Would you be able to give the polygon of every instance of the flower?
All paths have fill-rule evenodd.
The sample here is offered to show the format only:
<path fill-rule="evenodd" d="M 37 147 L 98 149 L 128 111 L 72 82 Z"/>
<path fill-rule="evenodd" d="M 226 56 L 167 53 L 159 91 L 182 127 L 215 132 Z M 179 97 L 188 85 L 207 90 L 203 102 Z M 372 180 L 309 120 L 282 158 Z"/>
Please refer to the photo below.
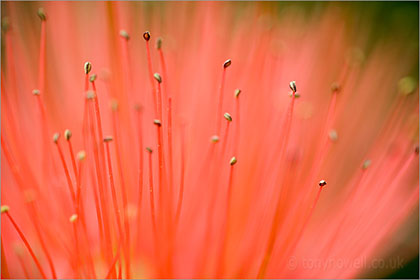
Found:
<path fill-rule="evenodd" d="M 418 201 L 418 82 L 411 71 L 418 65 L 418 48 L 399 40 L 374 41 L 368 24 L 362 30 L 350 22 L 354 15 L 344 5 L 333 3 L 316 12 L 306 14 L 300 9 L 304 4 L 289 7 L 284 3 L 279 17 L 270 3 L 223 3 L 63 2 L 25 3 L 2 3 L 7 17 L 3 17 L 1 142 L 2 148 L 2 277 L 25 278 L 316 278 L 345 278 L 360 277 L 380 267 L 380 274 L 398 270 L 388 263 L 394 256 L 409 262 L 419 233 L 416 225 Z M 362 23 L 373 24 L 368 16 Z M 407 248 L 398 250 L 403 242 Z"/>

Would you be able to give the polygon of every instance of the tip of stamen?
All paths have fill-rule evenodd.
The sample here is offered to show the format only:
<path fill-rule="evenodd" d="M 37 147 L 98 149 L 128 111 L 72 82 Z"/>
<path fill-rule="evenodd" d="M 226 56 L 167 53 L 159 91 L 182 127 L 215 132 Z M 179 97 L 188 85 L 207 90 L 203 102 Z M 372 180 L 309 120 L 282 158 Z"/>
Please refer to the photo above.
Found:
<path fill-rule="evenodd" d="M 154 73 L 154 77 L 158 83 L 162 83 L 162 79 L 159 73 Z"/>
<path fill-rule="evenodd" d="M 319 182 L 319 186 L 322 187 L 326 185 L 328 183 L 324 180 L 322 180 Z"/>
<path fill-rule="evenodd" d="M 162 38 L 160 37 L 158 37 L 156 41 L 156 46 L 157 50 L 160 50 L 162 46 Z"/>
<path fill-rule="evenodd" d="M 296 83 L 295 81 L 291 81 L 289 84 L 290 89 L 291 89 L 295 94 L 297 90 Z"/>
<path fill-rule="evenodd" d="M 161 121 L 157 119 L 155 119 L 154 122 L 154 124 L 158 126 L 159 128 L 161 125 Z"/>
<path fill-rule="evenodd" d="M 118 101 L 116 99 L 112 99 L 110 103 L 111 107 L 111 110 L 114 112 L 118 111 L 119 105 Z"/>
<path fill-rule="evenodd" d="M 3 32 L 7 32 L 8 31 L 10 26 L 9 19 L 8 17 L 4 17 L 3 19 L 2 17 L 1 26 Z"/>
<path fill-rule="evenodd" d="M 410 95 L 415 92 L 417 85 L 416 81 L 414 78 L 407 76 L 408 77 L 401 78 L 398 83 L 398 88 L 400 93 L 407 96 L 408 95 Z"/>
<path fill-rule="evenodd" d="M 332 93 L 337 93 L 339 92 L 341 88 L 338 82 L 333 82 L 331 86 L 331 89 Z"/>
<path fill-rule="evenodd" d="M 35 95 L 40 95 L 40 90 L 38 89 L 33 89 L 32 94 Z"/>
<path fill-rule="evenodd" d="M 419 146 L 416 146 L 415 148 L 415 152 L 418 156 L 419 152 Z"/>
<path fill-rule="evenodd" d="M 78 152 L 77 155 L 77 159 L 80 161 L 84 161 L 86 157 L 86 152 L 83 150 L 82 150 Z"/>
<path fill-rule="evenodd" d="M 42 21 L 46 21 L 46 16 L 45 12 L 43 8 L 39 8 L 37 12 L 39 17 Z"/>
<path fill-rule="evenodd" d="M 365 170 L 371 165 L 371 161 L 372 160 L 369 159 L 365 160 L 362 166 L 362 169 Z"/>
<path fill-rule="evenodd" d="M 11 208 L 7 205 L 2 205 L 1 208 L 1 214 L 8 212 L 10 209 Z"/>
<path fill-rule="evenodd" d="M 88 90 L 86 94 L 86 98 L 89 99 L 94 99 L 95 97 L 95 92 L 92 90 Z"/>
<path fill-rule="evenodd" d="M 239 89 L 235 89 L 234 94 L 236 98 L 238 98 L 241 92 L 241 90 Z"/>
<path fill-rule="evenodd" d="M 97 74 L 92 74 L 91 76 L 90 74 L 89 80 L 90 82 L 94 82 L 96 80 L 97 76 Z"/>
<path fill-rule="evenodd" d="M 150 153 L 154 152 L 153 151 L 150 147 L 146 147 L 146 150 Z"/>
<path fill-rule="evenodd" d="M 143 110 L 143 106 L 139 104 L 135 104 L 134 107 L 135 111 L 140 112 L 144 111 Z"/>
<path fill-rule="evenodd" d="M 111 136 L 108 136 L 104 137 L 103 141 L 105 142 L 109 142 L 113 141 L 113 137 Z"/>
<path fill-rule="evenodd" d="M 336 130 L 330 130 L 329 135 L 330 140 L 334 142 L 338 140 L 338 134 Z"/>
<path fill-rule="evenodd" d="M 230 66 L 231 64 L 231 59 L 229 59 L 225 61 L 223 65 L 224 68 L 226 68 Z"/>
<path fill-rule="evenodd" d="M 60 135 L 58 132 L 54 134 L 53 137 L 53 142 L 56 143 L 58 142 Z"/>
<path fill-rule="evenodd" d="M 70 138 L 72 137 L 72 134 L 70 130 L 68 129 L 66 129 L 64 133 L 64 136 L 67 141 L 71 139 Z"/>
<path fill-rule="evenodd" d="M 120 36 L 128 41 L 130 39 L 129 35 L 127 31 L 122 29 L 121 31 L 120 29 Z"/>
<path fill-rule="evenodd" d="M 230 165 L 232 166 L 236 164 L 237 162 L 237 161 L 236 157 L 232 157 L 230 161 Z"/>
<path fill-rule="evenodd" d="M 84 66 L 84 70 L 86 75 L 90 73 L 88 72 L 90 72 L 92 68 L 92 64 L 89 62 L 85 62 Z"/>
<path fill-rule="evenodd" d="M 227 113 L 224 113 L 224 117 L 227 121 L 232 122 L 232 117 L 229 113 L 225 112 Z"/>
<path fill-rule="evenodd" d="M 151 37 L 151 35 L 149 31 L 145 31 L 143 34 L 143 38 L 147 41 L 149 41 Z"/>
<path fill-rule="evenodd" d="M 211 142 L 216 143 L 219 141 L 219 137 L 217 135 L 213 135 L 211 138 Z"/>
<path fill-rule="evenodd" d="M 74 222 L 78 219 L 78 215 L 76 214 L 74 214 L 70 216 L 69 220 L 72 224 Z"/>

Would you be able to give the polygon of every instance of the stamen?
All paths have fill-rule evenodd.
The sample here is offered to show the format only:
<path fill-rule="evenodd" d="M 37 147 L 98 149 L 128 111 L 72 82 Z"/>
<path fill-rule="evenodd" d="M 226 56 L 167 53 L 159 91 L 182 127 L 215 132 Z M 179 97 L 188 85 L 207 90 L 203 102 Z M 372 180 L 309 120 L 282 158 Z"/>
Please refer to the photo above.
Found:
<path fill-rule="evenodd" d="M 47 278 L 38 259 L 35 254 L 26 238 L 21 230 L 17 224 L 9 213 L 10 209 L 7 205 L 3 205 L 1 208 L 1 214 L 5 214 L 9 219 L 17 232 L 21 238 L 23 242 L 27 248 L 36 265 L 40 272 L 44 280 Z"/>

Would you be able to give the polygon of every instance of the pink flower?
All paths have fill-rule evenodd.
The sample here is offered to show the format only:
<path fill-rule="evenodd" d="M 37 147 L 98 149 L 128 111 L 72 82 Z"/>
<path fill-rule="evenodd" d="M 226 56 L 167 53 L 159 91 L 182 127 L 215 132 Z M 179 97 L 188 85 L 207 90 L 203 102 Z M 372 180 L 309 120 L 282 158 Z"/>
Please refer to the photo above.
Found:
<path fill-rule="evenodd" d="M 279 17 L 271 3 L 58 2 L 31 3 L 2 3 L 3 15 L 1 86 L 2 246 L 1 256 L 2 278 L 360 278 L 379 269 L 379 278 L 407 264 L 418 252 L 418 137 L 418 82 L 410 73 L 418 64 L 418 46 L 413 50 L 406 42 L 395 40 L 375 41 L 369 31 L 370 18 L 362 18 L 365 28 L 359 30 L 350 20 L 356 17 L 342 5 L 331 3 L 316 13 L 305 14 L 295 6 L 285 6 Z"/>

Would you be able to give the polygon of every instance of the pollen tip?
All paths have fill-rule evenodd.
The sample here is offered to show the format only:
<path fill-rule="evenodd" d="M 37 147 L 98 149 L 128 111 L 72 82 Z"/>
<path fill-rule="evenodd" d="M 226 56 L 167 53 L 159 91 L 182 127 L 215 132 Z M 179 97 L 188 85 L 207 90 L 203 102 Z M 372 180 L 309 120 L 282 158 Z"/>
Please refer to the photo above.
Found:
<path fill-rule="evenodd" d="M 150 147 L 146 147 L 146 150 L 150 153 L 154 152 L 153 151 Z"/>
<path fill-rule="evenodd" d="M 322 187 L 326 185 L 328 183 L 324 180 L 322 180 L 319 182 L 319 186 Z"/>
<path fill-rule="evenodd" d="M 113 137 L 111 136 L 108 136 L 104 137 L 103 141 L 106 143 L 109 142 L 113 141 Z"/>
<path fill-rule="evenodd" d="M 227 113 L 224 113 L 224 117 L 227 121 L 232 122 L 232 117 L 229 113 L 225 112 Z"/>
<path fill-rule="evenodd" d="M 234 94 L 236 98 L 238 98 L 241 92 L 241 90 L 239 89 L 235 89 Z"/>
<path fill-rule="evenodd" d="M 161 121 L 157 119 L 156 119 L 152 122 L 155 122 L 153 123 L 159 127 L 161 126 Z"/>
<path fill-rule="evenodd" d="M 219 141 L 219 136 L 215 135 L 214 134 L 211 138 L 211 142 L 216 143 Z"/>
<path fill-rule="evenodd" d="M 84 66 L 84 70 L 86 75 L 90 73 L 88 72 L 90 72 L 92 68 L 92 64 L 91 63 L 87 61 L 88 62 L 85 62 Z"/>
<path fill-rule="evenodd" d="M 78 152 L 77 155 L 77 159 L 80 161 L 84 161 L 86 157 L 86 152 L 83 150 L 82 150 Z"/>
<path fill-rule="evenodd" d="M 156 41 L 156 46 L 157 50 L 160 50 L 162 46 L 162 38 L 160 37 L 158 37 Z"/>
<path fill-rule="evenodd" d="M 91 76 L 90 74 L 89 80 L 90 82 L 94 82 L 97 78 L 97 74 L 92 74 Z"/>
<path fill-rule="evenodd" d="M 110 102 L 111 110 L 114 112 L 118 111 L 119 105 L 118 101 L 116 99 L 112 99 Z"/>
<path fill-rule="evenodd" d="M 42 21 L 46 21 L 46 16 L 45 12 L 43 8 L 39 8 L 37 12 L 37 13 L 39 17 Z"/>
<path fill-rule="evenodd" d="M 154 73 L 154 77 L 155 79 L 158 83 L 162 83 L 162 79 L 160 74 L 158 73 Z"/>
<path fill-rule="evenodd" d="M 60 136 L 60 132 L 59 134 L 58 132 L 54 134 L 53 137 L 53 142 L 56 143 L 58 142 Z"/>
<path fill-rule="evenodd" d="M 223 66 L 225 69 L 230 66 L 232 62 L 231 63 L 231 59 L 229 59 L 225 61 L 223 65 Z"/>
<path fill-rule="evenodd" d="M 365 170 L 371 165 L 371 161 L 372 160 L 369 159 L 365 160 L 362 166 L 362 169 Z"/>
<path fill-rule="evenodd" d="M 89 99 L 94 99 L 95 97 L 95 92 L 92 90 L 88 90 L 86 94 L 86 98 Z"/>
<path fill-rule="evenodd" d="M 7 205 L 2 205 L 1 208 L 1 214 L 8 212 L 10 209 L 11 208 Z"/>
<path fill-rule="evenodd" d="M 145 31 L 143 34 L 143 38 L 147 41 L 149 41 L 151 37 L 151 35 L 149 31 Z"/>
<path fill-rule="evenodd" d="M 72 224 L 73 223 L 78 219 L 78 215 L 76 214 L 74 214 L 70 216 L 69 220 Z"/>
<path fill-rule="evenodd" d="M 338 93 L 341 89 L 340 84 L 337 82 L 333 82 L 331 85 L 331 89 L 332 93 Z"/>
<path fill-rule="evenodd" d="M 236 157 L 232 157 L 230 161 L 230 165 L 232 166 L 236 164 L 237 162 L 237 161 Z"/>
<path fill-rule="evenodd" d="M 414 78 L 407 76 L 408 77 L 401 78 L 398 83 L 398 89 L 401 94 L 406 96 L 409 95 L 410 95 L 415 92 L 417 85 L 416 81 Z"/>
<path fill-rule="evenodd" d="M 120 30 L 120 33 L 119 33 L 121 37 L 128 41 L 130 38 L 128 32 L 125 30 L 124 29 Z"/>
<path fill-rule="evenodd" d="M 143 106 L 142 105 L 137 103 L 137 104 L 134 105 L 134 110 L 138 112 L 142 112 L 143 110 Z"/>
<path fill-rule="evenodd" d="M 416 146 L 415 148 L 415 152 L 418 156 L 419 152 L 419 146 Z"/>
<path fill-rule="evenodd" d="M 40 95 L 40 90 L 38 89 L 33 89 L 32 92 L 32 94 L 38 96 L 36 95 Z"/>
<path fill-rule="evenodd" d="M 67 128 L 64 132 L 64 136 L 67 141 L 71 139 L 70 138 L 72 137 L 72 132 L 68 129 Z"/>
<path fill-rule="evenodd" d="M 290 89 L 294 92 L 292 93 L 296 93 L 297 90 L 296 83 L 295 81 L 291 81 L 289 84 Z"/>
<path fill-rule="evenodd" d="M 3 17 L 1 23 L 1 27 L 3 31 L 3 32 L 7 32 L 9 30 L 10 24 L 9 19 L 8 17 L 4 17 L 4 19 Z"/>
<path fill-rule="evenodd" d="M 338 135 L 337 131 L 333 129 L 334 130 L 330 130 L 329 135 L 330 140 L 334 142 L 336 142 L 338 139 Z"/>

